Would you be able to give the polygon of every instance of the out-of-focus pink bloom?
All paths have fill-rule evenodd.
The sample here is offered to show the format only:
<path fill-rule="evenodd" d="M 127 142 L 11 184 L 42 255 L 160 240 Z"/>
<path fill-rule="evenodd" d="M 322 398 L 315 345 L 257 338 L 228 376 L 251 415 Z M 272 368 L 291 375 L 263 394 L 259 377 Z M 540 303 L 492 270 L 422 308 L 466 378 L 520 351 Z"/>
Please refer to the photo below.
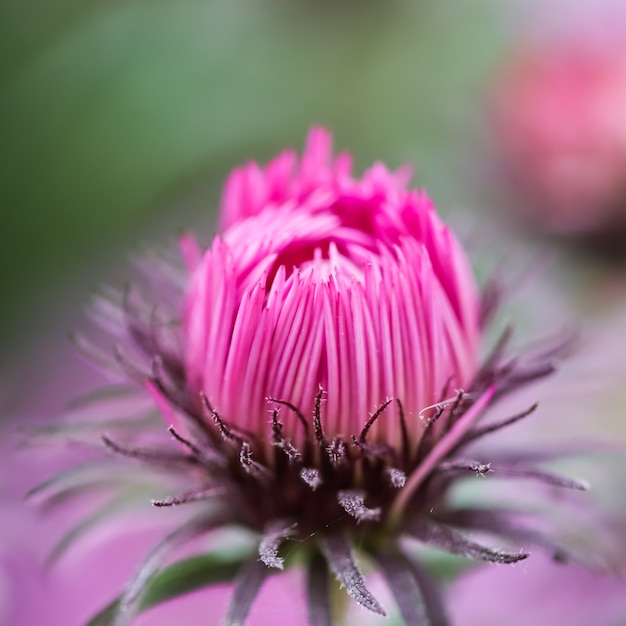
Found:
<path fill-rule="evenodd" d="M 436 402 L 444 388 L 467 388 L 477 370 L 479 300 L 473 274 L 455 237 L 440 220 L 424 192 L 405 189 L 406 172 L 393 173 L 377 163 L 359 180 L 352 179 L 348 154 L 333 160 L 330 134 L 318 128 L 311 132 L 302 160 L 286 151 L 264 169 L 253 163 L 233 172 L 226 186 L 222 217 L 224 230 L 204 256 L 194 274 L 186 302 L 185 331 L 186 370 L 191 388 L 205 392 L 211 404 L 224 418 L 265 438 L 268 426 L 268 397 L 277 398 L 308 410 L 321 384 L 327 395 L 322 411 L 324 427 L 330 436 L 356 434 L 366 423 L 369 413 L 388 398 L 399 398 L 403 402 L 411 443 L 415 443 L 426 422 L 419 412 Z M 399 447 L 400 425 L 393 408 L 388 419 L 376 421 L 371 430 L 371 439 Z M 297 440 L 294 415 L 288 433 Z"/>
<path fill-rule="evenodd" d="M 590 37 L 582 30 L 569 37 L 524 48 L 506 65 L 496 87 L 494 112 L 495 128 L 502 155 L 525 194 L 521 201 L 528 218 L 543 229 L 556 233 L 590 235 L 626 224 L 626 44 L 612 38 L 602 41 Z"/>

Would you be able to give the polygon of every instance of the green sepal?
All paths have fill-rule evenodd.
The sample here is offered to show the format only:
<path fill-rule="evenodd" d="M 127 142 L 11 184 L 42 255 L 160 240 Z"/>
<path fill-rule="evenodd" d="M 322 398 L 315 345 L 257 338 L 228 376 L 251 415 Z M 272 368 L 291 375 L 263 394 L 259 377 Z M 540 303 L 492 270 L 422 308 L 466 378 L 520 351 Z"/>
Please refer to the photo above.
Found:
<path fill-rule="evenodd" d="M 157 574 L 147 587 L 139 606 L 139 613 L 164 602 L 187 594 L 202 588 L 221 583 L 233 581 L 242 565 L 248 560 L 250 555 L 247 553 L 229 557 L 223 554 L 212 554 L 195 556 L 183 559 L 170 565 Z M 120 600 L 119 596 L 92 618 L 85 626 L 114 626 Z"/>
<path fill-rule="evenodd" d="M 430 576 L 436 581 L 441 584 L 446 584 L 455 580 L 468 571 L 480 566 L 479 562 L 471 560 L 467 558 L 443 552 L 433 549 L 423 549 L 420 553 L 417 559 L 421 565 L 425 568 Z"/>

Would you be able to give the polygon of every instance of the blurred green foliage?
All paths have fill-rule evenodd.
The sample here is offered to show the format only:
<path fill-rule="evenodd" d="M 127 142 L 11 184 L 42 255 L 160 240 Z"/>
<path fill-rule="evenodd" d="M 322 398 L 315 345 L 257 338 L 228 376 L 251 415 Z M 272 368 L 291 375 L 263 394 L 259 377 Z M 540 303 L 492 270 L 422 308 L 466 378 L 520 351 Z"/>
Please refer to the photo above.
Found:
<path fill-rule="evenodd" d="M 467 138 L 482 79 L 494 60 L 503 36 L 498 17 L 490 3 L 449 0 L 443 2 L 260 0 L 139 0 L 79 2 L 75 0 L 2 0 L 0 7 L 0 204 L 2 216 L 0 342 L 27 336 L 26 329 L 45 327 L 49 312 L 62 309 L 60 286 L 73 280 L 91 264 L 138 240 L 158 212 L 171 223 L 180 199 L 194 189 L 207 188 L 205 212 L 215 212 L 220 182 L 232 166 L 245 158 L 267 158 L 286 145 L 300 147 L 310 124 L 323 123 L 336 131 L 339 147 L 354 149 L 360 167 L 379 157 L 396 166 L 407 159 L 418 163 L 418 177 L 442 206 L 462 200 L 453 156 Z M 189 220 L 181 214 L 180 227 Z"/>

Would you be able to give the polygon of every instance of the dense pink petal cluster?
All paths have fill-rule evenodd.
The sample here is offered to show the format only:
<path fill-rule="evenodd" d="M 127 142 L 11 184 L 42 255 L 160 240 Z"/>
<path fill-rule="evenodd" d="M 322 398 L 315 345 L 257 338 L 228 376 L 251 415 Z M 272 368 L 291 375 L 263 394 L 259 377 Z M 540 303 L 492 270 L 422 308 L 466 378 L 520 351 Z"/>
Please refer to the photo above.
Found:
<path fill-rule="evenodd" d="M 442 391 L 468 387 L 476 372 L 478 334 L 478 298 L 474 278 L 459 243 L 439 218 L 425 192 L 407 189 L 407 171 L 392 172 L 377 162 L 360 180 L 352 178 L 350 156 L 343 154 L 333 160 L 331 135 L 323 129 L 313 129 L 301 160 L 288 151 L 263 168 L 253 163 L 234 171 L 226 185 L 221 220 L 223 230 L 202 257 L 196 256 L 184 321 L 187 380 L 192 390 L 203 391 L 221 417 L 264 438 L 268 428 L 268 397 L 288 401 L 309 414 L 320 385 L 326 393 L 322 413 L 324 427 L 331 436 L 357 434 L 373 411 L 389 397 L 402 401 L 411 441 L 418 439 L 424 425 L 422 410 L 441 399 Z M 400 441 L 400 423 L 393 415 L 395 404 L 389 415 L 373 424 L 371 438 L 394 445 Z M 298 440 L 295 416 L 284 416 L 285 426 L 294 440 Z"/>

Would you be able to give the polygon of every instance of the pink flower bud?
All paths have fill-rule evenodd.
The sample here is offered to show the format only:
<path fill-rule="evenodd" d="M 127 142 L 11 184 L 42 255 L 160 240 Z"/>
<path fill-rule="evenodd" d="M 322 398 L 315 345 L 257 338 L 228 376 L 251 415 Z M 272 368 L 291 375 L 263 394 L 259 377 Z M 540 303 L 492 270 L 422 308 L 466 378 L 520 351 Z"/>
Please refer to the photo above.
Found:
<path fill-rule="evenodd" d="M 467 388 L 476 373 L 479 301 L 474 278 L 459 243 L 437 215 L 425 192 L 406 189 L 407 172 L 391 172 L 378 162 L 357 181 L 351 176 L 349 155 L 332 158 L 331 134 L 321 129 L 313 129 L 300 162 L 290 151 L 282 154 L 264 168 L 252 163 L 234 171 L 226 185 L 221 220 L 224 229 L 205 253 L 193 276 L 187 296 L 184 324 L 187 377 L 191 388 L 205 393 L 211 405 L 227 421 L 268 440 L 271 398 L 289 402 L 308 414 L 320 387 L 326 391 L 321 413 L 324 429 L 330 436 L 358 434 L 377 407 L 390 397 L 403 403 L 410 440 L 415 443 L 426 424 L 422 411 L 440 400 L 443 389 Z M 385 418 L 376 421 L 370 432 L 371 440 L 398 446 L 402 436 L 395 403 Z M 285 417 L 288 434 L 295 441 L 302 439 L 295 415 Z"/>
<path fill-rule="evenodd" d="M 511 358 L 506 354 L 510 331 L 505 331 L 483 364 L 478 364 L 479 331 L 497 306 L 499 289 L 493 284 L 479 297 L 472 273 L 457 240 L 439 219 L 424 192 L 407 190 L 407 170 L 393 173 L 377 163 L 359 180 L 352 179 L 348 155 L 332 160 L 330 134 L 313 129 L 301 160 L 286 152 L 263 169 L 253 163 L 233 172 L 224 195 L 221 233 L 203 253 L 188 236 L 180 243 L 190 277 L 165 257 L 152 258 L 145 269 L 157 299 L 148 300 L 129 289 L 118 302 L 103 297 L 94 311 L 99 322 L 116 340 L 112 363 L 85 339 L 76 344 L 121 377 L 124 411 L 118 419 L 110 419 L 121 389 L 109 394 L 113 408 L 96 395 L 104 431 L 100 438 L 115 465 L 122 458 L 141 465 L 155 483 L 155 509 L 182 507 L 190 513 L 145 557 L 116 603 L 103 609 L 92 623 L 115 616 L 117 625 L 127 624 L 148 605 L 195 590 L 199 575 L 197 558 L 166 564 L 179 549 L 218 529 L 246 527 L 256 538 L 255 550 L 228 561 L 201 558 L 207 585 L 236 578 L 224 625 L 243 624 L 266 578 L 300 561 L 307 570 L 307 606 L 312 624 L 331 624 L 330 572 L 354 601 L 380 616 L 387 612 L 369 590 L 354 553 L 365 552 L 382 574 L 406 623 L 447 623 L 440 592 L 403 544 L 410 539 L 454 554 L 495 563 L 517 563 L 529 555 L 520 544 L 507 551 L 477 542 L 464 531 L 507 537 L 521 544 L 530 537 L 516 522 L 517 511 L 460 507 L 449 492 L 460 480 L 494 477 L 533 480 L 544 486 L 583 490 L 585 484 L 534 466 L 545 457 L 534 452 L 476 451 L 473 443 L 532 414 L 536 405 L 514 416 L 478 425 L 492 404 L 511 391 L 552 373 L 561 344 Z M 96 491 L 103 471 L 97 462 L 58 476 L 35 489 L 65 496 L 76 474 Z M 165 434 L 161 420 L 128 419 L 127 401 L 137 400 L 136 412 L 152 402 L 169 424 Z M 118 485 L 122 497 L 137 487 L 124 470 Z M 550 530 L 529 535 L 540 546 L 554 546 Z M 138 397 L 126 386 L 138 384 Z"/>

